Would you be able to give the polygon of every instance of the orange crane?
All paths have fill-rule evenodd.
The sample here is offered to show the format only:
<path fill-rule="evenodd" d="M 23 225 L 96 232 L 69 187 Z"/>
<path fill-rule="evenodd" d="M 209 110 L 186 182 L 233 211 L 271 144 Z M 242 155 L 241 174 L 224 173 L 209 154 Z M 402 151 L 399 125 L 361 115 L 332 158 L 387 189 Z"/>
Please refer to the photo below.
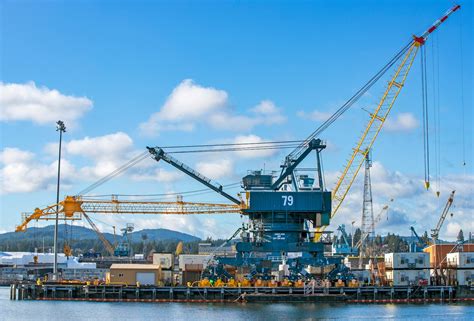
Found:
<path fill-rule="evenodd" d="M 189 214 L 217 214 L 240 213 L 243 205 L 229 204 L 186 202 L 180 198 L 176 201 L 161 202 L 120 200 L 113 198 L 111 200 L 85 199 L 79 196 L 67 196 L 64 200 L 59 203 L 59 220 L 81 220 L 83 216 L 88 217 L 85 213 L 116 214 L 176 214 L 180 215 Z M 56 220 L 56 204 L 55 204 L 42 209 L 36 208 L 32 214 L 24 216 L 21 224 L 15 228 L 17 232 L 25 232 L 30 221 L 35 220 Z"/>

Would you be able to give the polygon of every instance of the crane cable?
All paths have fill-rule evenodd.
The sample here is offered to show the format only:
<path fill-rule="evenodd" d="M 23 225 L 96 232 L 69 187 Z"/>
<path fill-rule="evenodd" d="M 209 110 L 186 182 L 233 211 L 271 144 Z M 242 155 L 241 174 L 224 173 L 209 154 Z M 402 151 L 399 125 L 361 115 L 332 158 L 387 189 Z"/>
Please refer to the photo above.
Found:
<path fill-rule="evenodd" d="M 392 59 L 384 66 L 364 85 L 348 100 L 334 113 L 325 121 L 305 140 L 291 153 L 286 157 L 289 159 L 295 159 L 305 148 L 309 141 L 319 135 L 331 125 L 344 113 L 350 108 L 381 78 L 409 49 L 413 43 L 412 39 L 408 44 L 403 47 L 400 51 L 396 53 Z"/>
<path fill-rule="evenodd" d="M 196 145 L 168 146 L 162 147 L 168 149 L 182 149 L 169 152 L 169 154 L 195 153 L 216 152 L 241 151 L 264 150 L 270 150 L 291 148 L 295 148 L 303 140 L 292 140 L 288 141 L 277 141 L 245 143 L 234 143 L 214 144 Z M 134 166 L 150 156 L 149 152 L 146 151 L 139 154 L 121 166 L 84 189 L 75 195 L 78 196 L 84 196 L 105 183 L 118 176 L 130 168 Z M 186 148 L 196 148 L 190 150 Z M 205 147 L 208 149 L 201 149 Z M 223 147 L 221 148 L 215 148 L 217 147 Z"/>
<path fill-rule="evenodd" d="M 115 177 L 119 175 L 131 167 L 137 164 L 146 158 L 150 156 L 148 152 L 143 152 L 130 160 L 126 163 L 100 179 L 75 195 L 78 196 L 88 194 L 89 192 Z"/>
<path fill-rule="evenodd" d="M 167 149 L 177 148 L 208 147 L 212 148 L 205 150 L 188 150 L 174 151 L 169 153 L 182 153 L 215 152 L 234 151 L 257 150 L 291 148 L 295 148 L 293 152 L 289 155 L 290 157 L 298 153 L 306 145 L 308 141 L 322 133 L 326 129 L 333 123 L 346 111 L 351 107 L 394 65 L 411 46 L 414 41 L 411 41 L 406 45 L 381 69 L 361 88 L 344 104 L 319 127 L 306 139 L 301 141 L 260 142 L 252 143 L 239 143 L 219 144 L 197 145 L 175 146 L 166 146 Z M 76 196 L 86 195 L 96 188 L 122 173 L 131 167 L 137 164 L 149 156 L 148 152 L 144 152 L 110 173 L 76 194 Z M 272 146 L 267 144 L 286 144 L 282 145 Z M 246 145 L 243 147 L 227 147 L 225 146 L 241 146 Z M 212 147 L 226 147 L 218 149 Z M 252 145 L 264 145 L 256 147 Z M 292 145 L 289 143 L 296 143 L 298 144 Z"/>
<path fill-rule="evenodd" d="M 441 116 L 440 107 L 441 103 L 440 88 L 440 62 L 439 55 L 440 57 L 439 42 L 439 35 L 440 34 L 436 33 L 436 68 L 437 68 L 436 72 L 437 82 L 436 80 L 437 86 L 437 106 L 436 110 L 437 118 L 437 125 L 436 123 L 437 129 L 437 153 L 436 155 L 437 159 L 437 163 L 438 173 L 437 171 L 438 185 L 437 195 L 439 198 L 440 192 L 441 170 L 441 142 L 440 144 L 441 138 Z"/>
<path fill-rule="evenodd" d="M 87 200 L 95 200 L 99 198 L 123 197 L 133 197 L 137 201 L 136 197 L 161 197 L 154 199 L 146 199 L 146 201 L 154 201 L 165 200 L 171 196 L 179 196 L 186 195 L 190 197 L 210 193 L 214 193 L 214 191 L 207 189 L 202 189 L 180 192 L 167 193 L 147 194 L 108 194 L 85 196 L 81 198 Z M 223 184 L 223 188 L 232 189 L 240 186 L 241 182 L 237 182 L 224 185 Z"/>
<path fill-rule="evenodd" d="M 440 195 L 441 166 L 441 150 L 440 139 L 441 135 L 440 106 L 440 80 L 439 57 L 439 38 L 438 34 L 435 34 L 433 40 L 431 43 L 432 57 L 431 56 L 432 78 L 432 96 L 434 116 L 434 121 L 433 132 L 435 136 L 434 140 L 435 156 L 435 170 L 436 192 L 436 196 L 439 197 Z"/>
<path fill-rule="evenodd" d="M 424 156 L 424 184 L 426 189 L 428 190 L 430 186 L 430 170 L 429 139 L 429 132 L 428 123 L 429 119 L 428 112 L 427 90 L 426 67 L 426 57 L 425 46 L 421 46 L 421 69 L 422 73 L 421 77 L 422 85 L 422 100 L 423 122 L 423 134 Z"/>
<path fill-rule="evenodd" d="M 459 26 L 460 34 L 460 64 L 461 68 L 460 72 L 461 92 L 461 107 L 462 111 L 461 114 L 462 120 L 461 118 L 462 142 L 462 155 L 463 159 L 462 164 L 465 172 L 466 170 L 466 155 L 465 132 L 465 123 L 466 119 L 465 115 L 464 92 L 464 71 L 463 73 L 464 68 L 463 47 L 463 26 L 462 21 L 463 16 L 461 11 L 460 28 Z M 466 175 L 466 171 L 464 174 Z"/>

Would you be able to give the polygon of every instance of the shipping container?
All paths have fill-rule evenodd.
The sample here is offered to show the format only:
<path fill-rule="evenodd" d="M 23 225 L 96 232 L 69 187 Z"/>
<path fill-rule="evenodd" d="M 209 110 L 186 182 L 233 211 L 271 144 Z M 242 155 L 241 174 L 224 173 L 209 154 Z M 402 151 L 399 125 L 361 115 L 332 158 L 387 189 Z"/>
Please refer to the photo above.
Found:
<path fill-rule="evenodd" d="M 463 268 L 474 269 L 474 252 L 457 252 L 453 253 L 448 253 L 447 256 L 447 264 L 449 268 Z"/>
<path fill-rule="evenodd" d="M 470 243 L 460 245 L 456 244 L 442 244 L 432 245 L 422 250 L 430 255 L 430 268 L 437 267 L 443 267 L 443 268 L 447 266 L 447 262 L 446 257 L 448 253 L 461 252 L 474 252 L 474 244 Z"/>
<path fill-rule="evenodd" d="M 448 280 L 448 284 L 451 285 L 457 285 L 466 286 L 474 284 L 473 279 L 474 281 L 474 269 L 449 269 L 447 272 Z"/>
<path fill-rule="evenodd" d="M 387 281 L 394 286 L 400 286 L 417 285 L 422 282 L 426 282 L 430 284 L 430 269 L 419 269 L 417 270 L 387 270 L 386 275 Z"/>
<path fill-rule="evenodd" d="M 430 258 L 428 253 L 418 252 L 414 252 L 412 253 L 389 253 L 385 254 L 384 262 L 386 269 L 426 269 L 430 268 L 429 263 Z"/>

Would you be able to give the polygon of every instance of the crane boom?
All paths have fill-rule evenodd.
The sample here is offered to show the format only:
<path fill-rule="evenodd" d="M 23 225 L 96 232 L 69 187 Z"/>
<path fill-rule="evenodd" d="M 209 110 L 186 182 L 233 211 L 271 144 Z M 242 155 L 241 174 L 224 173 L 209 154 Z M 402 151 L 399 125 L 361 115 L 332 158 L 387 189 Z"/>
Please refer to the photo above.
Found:
<path fill-rule="evenodd" d="M 345 225 L 343 224 L 341 225 L 339 225 L 337 229 L 338 230 L 341 232 L 344 243 L 348 246 L 349 246 L 349 238 L 345 229 Z"/>
<path fill-rule="evenodd" d="M 112 256 L 114 255 L 114 249 L 113 247 L 110 243 L 105 237 L 96 225 L 92 220 L 86 213 L 82 213 L 90 225 L 96 233 L 103 244 L 108 253 Z"/>
<path fill-rule="evenodd" d="M 223 186 L 213 181 L 202 174 L 196 171 L 190 167 L 165 152 L 162 148 L 158 147 L 146 147 L 155 160 L 158 161 L 162 160 L 168 163 L 206 186 L 225 197 L 229 200 L 236 204 L 241 205 L 243 202 L 223 191 Z"/>
<path fill-rule="evenodd" d="M 417 238 L 418 242 L 422 247 L 426 247 L 430 245 L 430 243 L 422 239 L 418 234 L 413 226 L 411 226 L 410 229 L 415 237 Z M 415 250 L 416 252 L 416 243 L 414 248 Z"/>
<path fill-rule="evenodd" d="M 67 196 L 64 200 L 59 203 L 59 220 L 80 220 L 82 214 L 87 213 L 114 214 L 177 214 L 181 215 L 192 214 L 216 214 L 241 213 L 241 206 L 230 204 L 200 203 L 192 202 L 185 202 L 181 200 L 165 202 L 139 201 L 120 200 L 116 199 L 106 200 L 86 199 L 76 196 Z M 24 216 L 21 225 L 17 226 L 16 232 L 26 231 L 28 223 L 34 220 L 51 220 L 56 218 L 56 204 L 42 209 L 36 208 L 32 214 Z"/>
<path fill-rule="evenodd" d="M 438 241 L 439 232 L 443 224 L 448 213 L 450 208 L 452 205 L 454 198 L 455 191 L 452 191 L 447 201 L 439 219 L 437 224 L 435 228 L 430 231 L 432 231 L 431 236 L 433 240 L 433 243 L 436 244 L 437 239 Z"/>
<path fill-rule="evenodd" d="M 419 48 L 423 46 L 429 35 L 454 12 L 461 7 L 456 5 L 449 10 L 419 37 L 414 37 L 410 45 L 402 56 L 399 64 L 393 76 L 389 82 L 378 104 L 373 113 L 370 113 L 370 117 L 365 129 L 355 146 L 349 159 L 336 183 L 335 187 L 332 192 L 333 203 L 331 217 L 332 219 L 337 213 L 354 182 L 365 159 L 366 155 L 372 147 L 390 112 L 401 90 L 404 86 L 406 79 L 411 68 Z M 319 240 L 326 226 L 324 226 L 316 229 L 315 240 Z"/>
<path fill-rule="evenodd" d="M 282 165 L 282 170 L 280 175 L 277 179 L 272 185 L 271 188 L 277 191 L 281 186 L 283 182 L 288 176 L 292 174 L 295 168 L 309 155 L 311 151 L 316 150 L 317 152 L 318 168 L 320 167 L 319 163 L 320 163 L 319 153 L 322 149 L 326 148 L 326 145 L 322 143 L 321 139 L 312 139 L 307 142 L 309 143 L 304 143 L 305 147 L 296 159 L 289 156 L 288 155 L 284 165 Z M 322 182 L 322 178 L 320 177 L 320 188 L 323 189 Z"/>

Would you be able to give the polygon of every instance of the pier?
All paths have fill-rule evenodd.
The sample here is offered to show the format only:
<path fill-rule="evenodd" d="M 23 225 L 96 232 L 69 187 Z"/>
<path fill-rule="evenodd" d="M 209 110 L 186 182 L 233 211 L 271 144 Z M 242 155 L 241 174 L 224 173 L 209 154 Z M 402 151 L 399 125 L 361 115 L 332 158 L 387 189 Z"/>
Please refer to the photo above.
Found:
<path fill-rule="evenodd" d="M 359 303 L 404 303 L 453 302 L 474 302 L 474 286 L 455 287 L 451 286 L 377 287 L 370 286 L 366 287 L 334 287 L 324 288 L 302 287 L 237 287 L 233 288 L 223 287 L 168 287 L 113 285 L 83 285 L 45 284 L 41 285 L 31 284 L 12 284 L 10 288 L 10 300 L 44 300 L 122 302 L 336 302 Z"/>

